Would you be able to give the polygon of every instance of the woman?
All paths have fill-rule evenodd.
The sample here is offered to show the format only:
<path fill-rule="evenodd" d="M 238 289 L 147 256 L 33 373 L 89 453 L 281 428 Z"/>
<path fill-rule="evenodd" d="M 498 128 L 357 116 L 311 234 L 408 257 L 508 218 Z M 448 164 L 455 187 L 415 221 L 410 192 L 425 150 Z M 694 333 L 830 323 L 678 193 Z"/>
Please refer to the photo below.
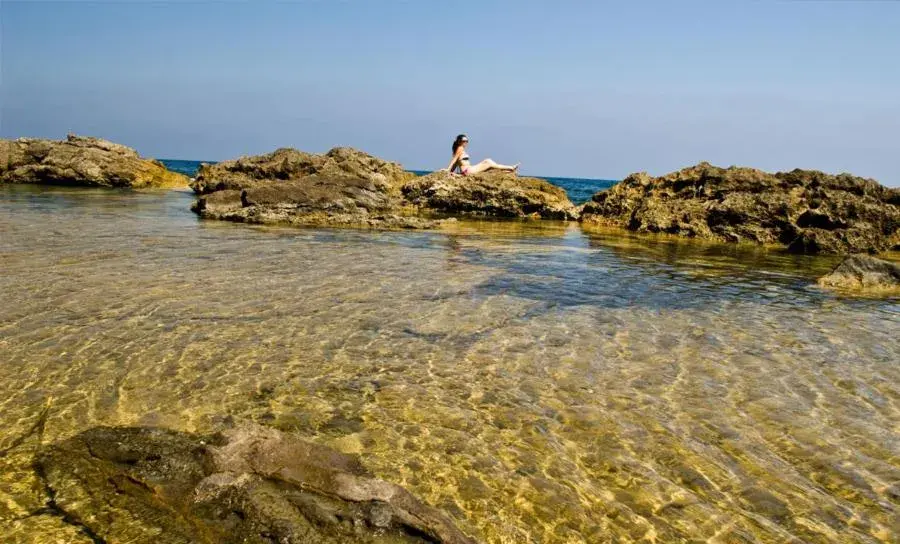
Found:
<path fill-rule="evenodd" d="M 453 173 L 457 167 L 462 175 L 471 175 L 476 174 L 490 170 L 517 171 L 519 164 L 513 165 L 505 165 L 499 164 L 488 158 L 474 165 L 470 164 L 470 158 L 466 150 L 468 139 L 465 134 L 460 134 L 456 138 L 452 146 L 453 152 L 453 157 L 449 166 L 445 170 Z"/>

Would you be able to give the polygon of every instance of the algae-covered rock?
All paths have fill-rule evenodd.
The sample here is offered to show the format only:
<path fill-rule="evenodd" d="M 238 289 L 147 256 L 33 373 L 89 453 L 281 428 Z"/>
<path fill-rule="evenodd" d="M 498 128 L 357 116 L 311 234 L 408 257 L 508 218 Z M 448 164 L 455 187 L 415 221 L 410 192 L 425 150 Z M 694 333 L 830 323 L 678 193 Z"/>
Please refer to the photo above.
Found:
<path fill-rule="evenodd" d="M 862 254 L 847 257 L 830 273 L 820 278 L 818 283 L 822 286 L 845 290 L 862 291 L 875 294 L 882 293 L 887 294 L 891 293 L 900 294 L 900 266 L 890 262 Z"/>
<path fill-rule="evenodd" d="M 401 487 L 373 477 L 356 458 L 272 429 L 253 425 L 235 428 L 210 437 L 150 428 L 98 427 L 42 449 L 35 464 L 46 485 L 53 509 L 70 523 L 100 541 L 165 544 L 194 542 L 307 544 L 318 543 L 433 543 L 466 544 L 475 542 L 455 527 L 447 516 L 421 502 Z"/>

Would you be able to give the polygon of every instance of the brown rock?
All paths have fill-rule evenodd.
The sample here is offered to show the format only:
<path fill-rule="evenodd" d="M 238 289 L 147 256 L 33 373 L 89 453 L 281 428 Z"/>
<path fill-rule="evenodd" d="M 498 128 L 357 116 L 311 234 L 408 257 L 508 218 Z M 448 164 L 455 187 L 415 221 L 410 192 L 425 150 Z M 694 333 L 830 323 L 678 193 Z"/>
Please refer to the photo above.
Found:
<path fill-rule="evenodd" d="M 468 215 L 515 218 L 535 218 L 564 220 L 577 219 L 577 211 L 564 190 L 544 180 L 526 177 L 519 177 L 512 173 L 499 171 L 492 171 L 469 176 L 461 176 L 442 171 L 433 173 L 411 180 L 402 187 L 403 195 L 414 205 L 424 210 L 455 215 Z"/>
<path fill-rule="evenodd" d="M 425 543 L 469 544 L 475 542 L 457 529 L 446 515 L 422 503 L 401 487 L 372 477 L 356 458 L 273 430 L 255 425 L 236 428 L 211 438 L 152 428 L 95 428 L 47 448 L 37 456 L 36 466 L 50 496 L 48 509 L 96 541 L 166 544 L 195 542 L 222 543 Z"/>
<path fill-rule="evenodd" d="M 353 178 L 367 180 L 376 185 L 378 189 L 386 192 L 398 187 L 415 176 L 405 171 L 400 164 L 386 161 L 351 148 L 337 147 L 324 154 L 312 154 L 289 148 L 282 148 L 265 155 L 245 157 L 214 164 L 202 164 L 191 187 L 198 193 L 204 194 L 223 189 L 242 189 L 255 186 L 262 182 L 277 182 L 294 181 L 317 174 L 322 178 Z"/>
<path fill-rule="evenodd" d="M 22 138 L 15 140 L 0 140 L 0 183 L 23 183 L 107 187 L 126 187 L 139 188 L 188 186 L 188 177 L 167 170 L 159 161 L 141 158 L 134 149 L 97 138 L 69 135 L 65 141 Z"/>
<path fill-rule="evenodd" d="M 284 148 L 266 155 L 242 158 L 213 165 L 203 165 L 192 187 L 200 196 L 193 208 L 201 217 L 259 224 L 282 224 L 300 226 L 339 226 L 394 229 L 435 227 L 437 222 L 414 216 L 415 211 L 403 203 L 399 187 L 414 176 L 396 163 L 388 162 L 350 148 L 335 148 L 323 155 L 309 154 L 293 149 Z"/>
<path fill-rule="evenodd" d="M 633 174 L 612 188 L 596 193 L 580 212 L 583 223 L 622 227 L 639 232 L 661 232 L 733 242 L 748 241 L 763 244 L 783 244 L 793 252 L 819 253 L 880 252 L 900 244 L 900 190 L 885 187 L 874 181 L 845 174 L 834 176 L 815 171 L 795 170 L 791 172 L 771 174 L 754 169 L 733 167 L 725 169 L 703 163 L 655 179 L 644 173 Z"/>
<path fill-rule="evenodd" d="M 256 182 L 241 190 L 226 189 L 200 196 L 193 209 L 203 218 L 217 219 L 260 224 L 282 224 L 300 226 L 339 226 L 394 229 L 409 228 L 430 228 L 436 226 L 437 222 L 413 216 L 414 210 L 406 209 L 396 194 L 380 190 L 374 181 L 350 177 L 323 177 L 319 175 L 312 175 L 302 179 L 282 182 Z"/>
<path fill-rule="evenodd" d="M 193 208 L 201 217 L 251 223 L 378 228 L 433 228 L 440 224 L 435 215 L 475 215 L 501 217 L 528 217 L 554 219 L 575 219 L 575 209 L 563 190 L 542 180 L 495 173 L 466 177 L 437 173 L 418 178 L 396 163 L 385 161 L 351 148 L 336 148 L 323 155 L 308 154 L 292 149 L 281 149 L 266 155 L 243 158 L 214 165 L 203 165 L 193 185 L 194 190 L 201 195 Z"/>
<path fill-rule="evenodd" d="M 846 290 L 863 291 L 874 293 L 900 293 L 900 265 L 862 254 L 847 257 L 830 273 L 818 279 L 818 283 L 822 286 Z"/>

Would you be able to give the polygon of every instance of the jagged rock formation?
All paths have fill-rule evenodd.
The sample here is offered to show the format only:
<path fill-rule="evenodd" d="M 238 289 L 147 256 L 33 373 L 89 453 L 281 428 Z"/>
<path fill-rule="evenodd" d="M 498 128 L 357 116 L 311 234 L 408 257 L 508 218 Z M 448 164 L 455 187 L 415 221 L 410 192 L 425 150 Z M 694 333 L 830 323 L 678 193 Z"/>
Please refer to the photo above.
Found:
<path fill-rule="evenodd" d="M 885 187 L 874 181 L 845 174 L 834 176 L 815 171 L 796 170 L 785 173 L 772 174 L 749 168 L 718 168 L 706 163 L 656 178 L 643 173 L 633 174 L 612 188 L 597 193 L 581 210 L 582 222 L 622 227 L 639 232 L 661 232 L 733 242 L 748 241 L 763 244 L 784 244 L 791 252 L 822 253 L 882 252 L 900 244 L 900 190 Z"/>
<path fill-rule="evenodd" d="M 435 226 L 435 222 L 416 217 L 413 210 L 405 208 L 399 188 L 405 182 L 416 177 L 396 163 L 388 162 L 350 148 L 335 148 L 322 156 L 284 148 L 272 153 L 202 166 L 192 186 L 200 196 L 193 208 L 201 217 L 251 223 L 300 225 L 314 226 L 319 225 L 390 228 L 427 228 Z"/>
<path fill-rule="evenodd" d="M 134 149 L 97 138 L 69 135 L 65 141 L 24 138 L 13 140 L 0 140 L 0 183 L 46 184 L 80 186 L 148 188 L 155 187 L 186 187 L 190 180 L 183 175 L 167 170 L 159 161 L 141 158 Z"/>
<path fill-rule="evenodd" d="M 269 154 L 202 166 L 192 187 L 200 195 L 193 209 L 202 217 L 240 222 L 390 228 L 432 228 L 439 224 L 436 218 L 457 215 L 559 219 L 576 219 L 575 209 L 563 190 L 544 181 L 532 178 L 520 178 L 508 173 L 489 173 L 468 177 L 439 172 L 418 178 L 398 165 L 350 148 L 336 148 L 323 155 L 310 154 L 291 149 L 281 149 Z"/>
<path fill-rule="evenodd" d="M 397 195 L 381 189 L 371 180 L 348 177 L 331 178 L 314 175 L 298 180 L 267 183 L 263 182 L 253 183 L 240 190 L 227 189 L 201 195 L 192 208 L 203 218 L 262 224 L 282 224 L 300 226 L 339 226 L 394 229 L 405 228 L 430 228 L 436 226 L 437 222 L 414 215 L 415 211 L 404 206 Z"/>
<path fill-rule="evenodd" d="M 389 162 L 348 147 L 337 147 L 324 154 L 312 154 L 289 148 L 281 148 L 269 154 L 245 157 L 213 164 L 202 164 L 191 186 L 198 194 L 206 194 L 220 190 L 240 190 L 271 182 L 296 181 L 316 174 L 322 178 L 368 180 L 379 190 L 388 193 L 396 190 L 405 182 L 416 176 L 406 171 L 397 163 Z"/>
<path fill-rule="evenodd" d="M 446 214 L 497 217 L 577 220 L 577 211 L 563 189 L 541 179 L 517 176 L 508 172 L 494 171 L 468 176 L 453 175 L 447 172 L 439 171 L 411 180 L 402 187 L 403 194 L 412 204 L 422 209 Z"/>

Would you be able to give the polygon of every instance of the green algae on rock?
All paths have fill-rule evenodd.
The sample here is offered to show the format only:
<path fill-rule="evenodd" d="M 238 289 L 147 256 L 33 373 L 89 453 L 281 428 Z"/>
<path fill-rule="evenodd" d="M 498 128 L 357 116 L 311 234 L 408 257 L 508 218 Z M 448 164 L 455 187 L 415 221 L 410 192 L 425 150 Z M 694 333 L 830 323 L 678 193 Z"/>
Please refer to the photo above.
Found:
<path fill-rule="evenodd" d="M 731 167 L 726 169 L 703 163 L 655 178 L 645 173 L 632 174 L 611 188 L 597 193 L 580 209 L 583 223 L 622 227 L 637 232 L 661 232 L 731 242 L 747 241 L 762 244 L 781 244 L 796 253 L 827 253 L 882 252 L 900 244 L 900 190 L 885 187 L 874 181 L 845 174 L 831 175 L 816 171 L 797 170 L 773 174 L 750 168 Z"/>
<path fill-rule="evenodd" d="M 830 273 L 820 278 L 818 282 L 820 286 L 850 291 L 859 291 L 871 294 L 900 294 L 900 267 L 896 264 L 867 255 L 861 254 L 847 257 Z"/>
<path fill-rule="evenodd" d="M 157 428 L 135 427 L 97 427 L 41 449 L 34 464 L 45 485 L 51 510 L 73 528 L 99 542 L 172 543 L 226 543 L 345 544 L 398 544 L 403 543 L 474 544 L 474 540 L 462 533 L 443 513 L 423 503 L 401 487 L 372 477 L 355 457 L 259 425 L 245 425 L 206 437 Z"/>
<path fill-rule="evenodd" d="M 190 181 L 187 177 L 168 170 L 158 161 L 141 157 L 134 149 L 98 138 L 79 136 L 70 134 L 65 141 L 25 138 L 13 140 L 0 140 L 0 183 L 44 184 L 74 186 L 147 188 L 186 187 Z"/>

